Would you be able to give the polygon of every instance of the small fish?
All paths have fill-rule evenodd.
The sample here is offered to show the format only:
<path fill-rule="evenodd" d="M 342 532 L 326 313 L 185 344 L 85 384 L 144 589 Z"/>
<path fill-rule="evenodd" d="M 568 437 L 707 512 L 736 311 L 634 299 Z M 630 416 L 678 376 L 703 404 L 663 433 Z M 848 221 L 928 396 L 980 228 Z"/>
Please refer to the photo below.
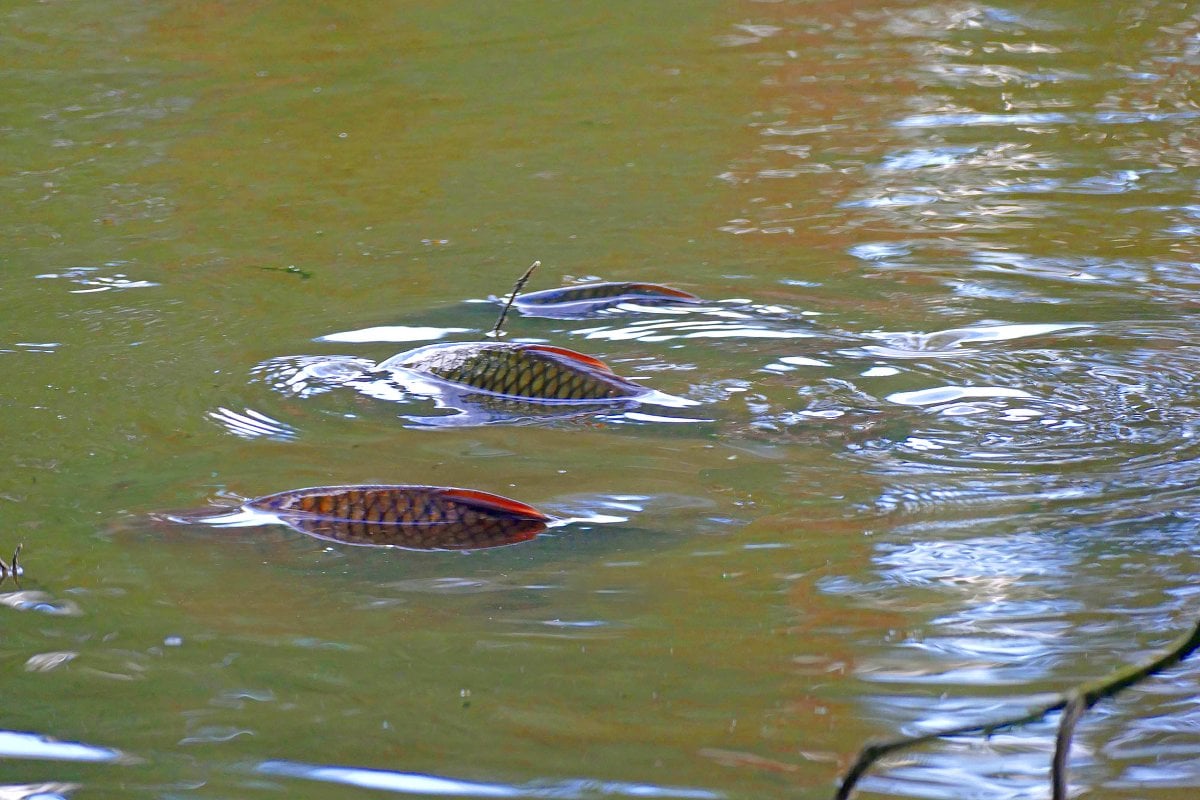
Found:
<path fill-rule="evenodd" d="M 551 518 L 529 505 L 482 491 L 458 488 L 414 485 L 363 485 L 306 488 L 259 497 L 244 504 L 245 509 L 270 513 L 279 521 L 309 535 L 355 545 L 396 546 L 413 549 L 478 549 L 527 541 L 546 529 Z"/>
<path fill-rule="evenodd" d="M 589 313 L 613 307 L 626 302 L 633 302 L 641 305 L 692 304 L 703 302 L 702 298 L 687 292 L 667 286 L 649 283 L 605 282 L 551 289 L 519 295 L 513 303 L 525 314 L 547 316 L 582 316 Z"/>
<path fill-rule="evenodd" d="M 381 371 L 405 369 L 434 376 L 447 382 L 506 397 L 553 402 L 585 402 L 637 398 L 650 393 L 646 388 L 616 375 L 600 360 L 568 349 L 540 344 L 473 342 L 429 345 L 391 357 L 378 366 Z"/>

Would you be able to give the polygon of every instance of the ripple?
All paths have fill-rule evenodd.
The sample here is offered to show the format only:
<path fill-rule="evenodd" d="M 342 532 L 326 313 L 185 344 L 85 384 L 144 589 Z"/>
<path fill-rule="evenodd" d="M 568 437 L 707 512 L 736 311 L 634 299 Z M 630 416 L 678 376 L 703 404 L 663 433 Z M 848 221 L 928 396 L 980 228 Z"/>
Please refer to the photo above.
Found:
<path fill-rule="evenodd" d="M 298 432 L 293 426 L 248 408 L 241 412 L 236 412 L 223 406 L 209 412 L 205 416 L 221 425 L 230 433 L 241 438 L 249 439 L 264 438 L 280 441 L 288 441 L 296 438 Z"/>
<path fill-rule="evenodd" d="M 943 386 L 916 391 L 895 393 L 887 396 L 886 400 L 903 405 L 924 406 L 940 405 L 940 413 L 947 415 L 962 415 L 981 412 L 990 406 L 974 406 L 966 404 L 947 405 L 966 398 L 1033 398 L 1033 395 L 1022 390 L 1002 387 L 958 386 Z"/>
<path fill-rule="evenodd" d="M 458 333 L 472 333 L 477 331 L 467 328 L 440 327 L 384 326 L 366 328 L 334 333 L 318 337 L 314 341 L 342 343 L 363 343 L 380 342 L 393 343 L 433 341 Z"/>
<path fill-rule="evenodd" d="M 0 799 L 5 800 L 66 800 L 74 792 L 82 788 L 82 784 L 58 782 L 47 782 L 35 784 L 0 784 Z"/>
<path fill-rule="evenodd" d="M 254 731 L 240 728 L 233 726 L 208 725 L 199 726 L 194 734 L 181 739 L 176 743 L 180 745 L 207 744 L 228 742 L 242 736 L 255 736 Z"/>
<path fill-rule="evenodd" d="M 398 416 L 413 427 L 433 429 L 482 426 L 496 424 L 563 423 L 573 424 L 595 420 L 614 423 L 647 424 L 662 422 L 681 423 L 709 422 L 707 418 L 676 414 L 646 413 L 645 408 L 676 409 L 699 405 L 698 401 L 649 389 L 637 396 L 592 402 L 541 400 L 529 400 L 492 393 L 442 380 L 418 371 L 399 368 L 379 369 L 375 362 L 350 356 L 304 356 L 275 357 L 255 367 L 251 372 L 273 389 L 284 394 L 307 398 L 343 390 L 399 406 L 402 412 Z M 242 424 L 222 414 L 219 422 L 242 429 Z M 248 433 L 263 426 L 252 420 L 246 425 Z"/>
<path fill-rule="evenodd" d="M 309 397 L 331 391 L 367 374 L 375 368 L 375 361 L 351 356 L 288 356 L 270 359 L 256 366 L 251 372 L 272 388 L 282 393 L 302 397 Z"/>
<path fill-rule="evenodd" d="M 79 654 L 74 651 L 59 651 L 39 653 L 29 657 L 26 661 L 24 667 L 26 672 L 49 672 L 74 660 Z"/>
<path fill-rule="evenodd" d="M 80 294 L 157 287 L 160 283 L 132 278 L 125 273 L 114 271 L 125 262 L 112 262 L 102 267 L 81 266 L 68 268 L 59 272 L 38 274 L 35 278 L 44 279 L 65 280 L 83 287 L 79 289 L 72 289 L 69 293 Z"/>
<path fill-rule="evenodd" d="M 323 782 L 328 782 L 403 794 L 466 797 L 505 797 L 560 798 L 564 800 L 583 800 L 594 797 L 630 797 L 679 798 L 683 800 L 719 800 L 723 795 L 709 790 L 595 780 L 537 781 L 521 784 L 488 783 L 412 772 L 310 764 L 278 760 L 260 762 L 254 769 L 255 773 Z"/>
<path fill-rule="evenodd" d="M 998 113 L 965 112 L 909 115 L 893 123 L 894 127 L 905 128 L 991 127 L 1002 126 L 1035 126 L 1068 124 L 1089 125 L 1126 125 L 1150 122 L 1184 122 L 1196 119 L 1200 112 L 1121 112 L 1073 113 L 1051 112 Z"/>
<path fill-rule="evenodd" d="M 1040 323 L 1036 324 L 1006 324 L 973 326 L 925 333 L 897 332 L 869 333 L 865 336 L 883 341 L 883 345 L 877 346 L 871 345 L 861 348 L 862 352 L 879 356 L 903 358 L 926 358 L 932 356 L 956 356 L 978 352 L 963 346 L 971 344 L 1003 342 L 1034 337 L 1043 337 L 1057 332 L 1085 329 L 1088 325 L 1071 323 Z"/>
<path fill-rule="evenodd" d="M 73 742 L 65 742 L 34 733 L 0 730 L 0 756 L 8 758 L 85 762 L 115 762 L 127 760 L 127 756 L 118 750 Z"/>
<path fill-rule="evenodd" d="M 32 590 L 22 590 L 8 593 L 0 594 L 0 605 L 20 611 L 29 611 L 56 616 L 81 616 L 83 612 L 75 602 L 68 600 L 60 600 L 45 592 Z"/>
<path fill-rule="evenodd" d="M 1122 459 L 1126 467 L 1188 462 L 1197 457 L 1197 435 L 1200 431 L 1200 412 L 1191 390 L 1200 374 L 1200 352 L 1185 346 L 1169 350 L 1169 357 L 1157 347 L 1128 351 L 1120 356 L 1105 351 L 1074 348 L 1040 349 L 1026 353 L 991 353 L 957 365 L 924 362 L 934 386 L 887 394 L 888 401 L 922 407 L 930 416 L 917 427 L 923 454 L 941 451 L 940 462 L 963 464 L 981 460 L 1021 467 L 1036 463 L 1090 462 L 1096 465 Z M 935 378 L 953 373 L 959 382 L 944 384 Z"/>
<path fill-rule="evenodd" d="M 21 350 L 0 349 L 0 353 L 14 353 L 18 352 L 27 353 L 44 353 L 51 354 L 57 352 L 62 343 L 58 342 L 17 342 L 13 345 Z"/>
<path fill-rule="evenodd" d="M 1191 304 L 1200 283 L 1200 272 L 1193 261 L 1175 258 L 1116 258 L 1100 256 L 1080 256 L 1036 255 L 1013 248 L 967 247 L 953 242 L 913 241 L 867 244 L 850 247 L 850 253 L 876 269 L 943 276 L 946 284 L 963 295 L 1026 303 L 1069 303 L 1081 310 L 1098 301 L 1118 302 L 1143 301 L 1158 306 L 1168 301 Z"/>
<path fill-rule="evenodd" d="M 625 326 L 599 326 L 576 329 L 569 332 L 590 339 L 622 341 L 664 342 L 685 339 L 789 339 L 812 338 L 818 334 L 810 330 L 795 328 L 778 328 L 763 324 L 756 324 L 751 317 L 738 314 L 737 319 L 695 320 L 672 322 L 653 320 L 635 323 Z"/>

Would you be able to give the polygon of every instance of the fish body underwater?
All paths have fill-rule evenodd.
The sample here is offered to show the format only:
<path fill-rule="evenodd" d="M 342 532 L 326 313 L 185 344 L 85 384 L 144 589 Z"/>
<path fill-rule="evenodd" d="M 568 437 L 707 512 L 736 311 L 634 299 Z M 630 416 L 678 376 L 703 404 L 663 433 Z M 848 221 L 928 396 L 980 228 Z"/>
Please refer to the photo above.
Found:
<path fill-rule="evenodd" d="M 685 291 L 658 284 L 634 282 L 604 282 L 551 289 L 519 295 L 513 303 L 523 314 L 534 316 L 546 316 L 575 317 L 615 307 L 623 303 L 631 303 L 644 306 L 676 304 L 694 304 L 703 302 L 702 298 Z"/>
<path fill-rule="evenodd" d="M 354 545 L 394 546 L 412 549 L 443 550 L 481 549 L 530 540 L 546 529 L 551 518 L 531 506 L 497 495 L 472 489 L 414 485 L 361 485 L 304 488 L 260 497 L 244 503 L 245 510 L 270 513 L 278 521 L 309 535 Z"/>
<path fill-rule="evenodd" d="M 563 348 L 539 344 L 475 342 L 430 345 L 396 355 L 378 365 L 380 371 L 404 369 L 432 376 L 449 383 L 472 388 L 500 396 L 555 403 L 560 402 L 577 403 L 638 398 L 651 392 L 644 387 L 614 374 L 606 364 L 592 357 Z"/>

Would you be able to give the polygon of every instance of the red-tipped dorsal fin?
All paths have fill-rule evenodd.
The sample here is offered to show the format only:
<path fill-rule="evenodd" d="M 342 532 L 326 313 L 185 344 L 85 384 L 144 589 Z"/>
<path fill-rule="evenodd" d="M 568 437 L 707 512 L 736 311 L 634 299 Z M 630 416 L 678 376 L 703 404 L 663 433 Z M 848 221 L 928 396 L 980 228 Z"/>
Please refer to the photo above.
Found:
<path fill-rule="evenodd" d="M 701 298 L 691 293 L 676 288 L 658 284 L 644 283 L 633 283 L 629 284 L 630 288 L 638 290 L 648 290 L 660 294 L 676 297 L 693 301 L 700 301 Z"/>
<path fill-rule="evenodd" d="M 497 495 L 477 490 L 454 488 L 442 490 L 441 495 L 473 506 L 506 513 L 518 517 L 544 521 L 550 520 L 549 516 L 526 504 Z"/>
<path fill-rule="evenodd" d="M 558 355 L 588 366 L 612 374 L 612 370 L 608 365 L 596 358 L 571 350 L 551 345 L 534 344 L 532 345 L 527 345 L 526 349 L 551 353 Z"/>

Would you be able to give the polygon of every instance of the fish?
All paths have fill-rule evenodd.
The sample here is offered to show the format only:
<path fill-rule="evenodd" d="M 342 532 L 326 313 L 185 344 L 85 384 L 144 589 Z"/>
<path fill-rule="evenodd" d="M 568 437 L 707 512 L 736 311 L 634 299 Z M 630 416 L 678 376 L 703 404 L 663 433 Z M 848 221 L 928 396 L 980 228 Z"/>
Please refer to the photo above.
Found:
<path fill-rule="evenodd" d="M 578 403 L 639 398 L 652 393 L 648 388 L 616 375 L 603 361 L 565 348 L 542 344 L 483 342 L 434 344 L 401 353 L 378 364 L 378 371 L 408 370 L 435 377 L 449 383 L 504 397 L 555 403 Z"/>
<path fill-rule="evenodd" d="M 641 305 L 694 304 L 703 302 L 702 298 L 688 292 L 660 284 L 633 282 L 602 282 L 545 290 L 518 295 L 513 304 L 524 314 L 535 316 L 561 316 L 565 317 L 582 316 L 627 302 L 632 302 Z"/>
<path fill-rule="evenodd" d="M 488 548 L 528 541 L 547 529 L 552 518 L 533 507 L 521 502 L 479 490 L 425 485 L 357 485 L 307 488 L 276 493 L 247 501 L 242 508 L 251 512 L 266 512 L 280 522 L 309 535 L 353 545 L 391 546 L 425 550 L 459 550 Z"/>

